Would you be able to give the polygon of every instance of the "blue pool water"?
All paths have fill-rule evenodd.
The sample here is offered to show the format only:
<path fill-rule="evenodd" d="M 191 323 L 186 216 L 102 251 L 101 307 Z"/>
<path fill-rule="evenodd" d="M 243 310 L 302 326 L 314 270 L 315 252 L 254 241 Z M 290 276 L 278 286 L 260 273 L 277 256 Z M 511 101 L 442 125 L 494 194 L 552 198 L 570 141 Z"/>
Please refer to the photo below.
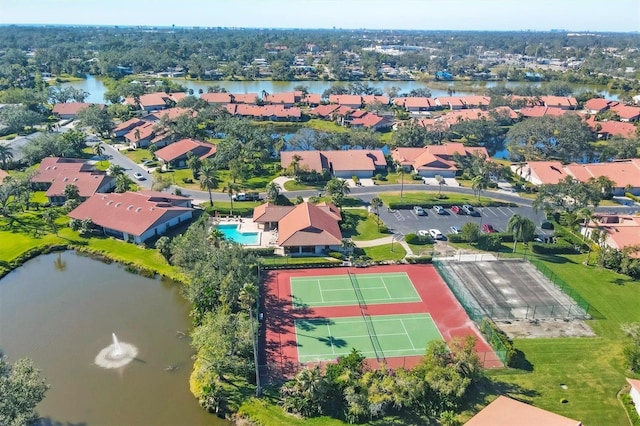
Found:
<path fill-rule="evenodd" d="M 234 224 L 222 224 L 215 227 L 221 231 L 228 240 L 231 240 L 244 245 L 258 245 L 258 232 L 242 232 L 238 230 L 238 225 Z"/>

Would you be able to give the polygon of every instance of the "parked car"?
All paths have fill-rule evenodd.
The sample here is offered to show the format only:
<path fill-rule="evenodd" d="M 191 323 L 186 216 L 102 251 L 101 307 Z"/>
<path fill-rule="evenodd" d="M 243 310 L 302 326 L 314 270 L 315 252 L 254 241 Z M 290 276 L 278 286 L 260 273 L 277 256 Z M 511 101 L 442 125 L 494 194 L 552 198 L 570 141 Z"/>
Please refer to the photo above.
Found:
<path fill-rule="evenodd" d="M 480 216 L 480 213 L 476 210 L 475 210 L 473 206 L 469 205 L 463 205 L 462 208 L 465 213 L 472 216 Z"/>
<path fill-rule="evenodd" d="M 497 232 L 496 229 L 490 224 L 486 223 L 482 225 L 482 231 L 486 233 L 493 233 Z"/>
<path fill-rule="evenodd" d="M 446 239 L 444 235 L 437 229 L 429 229 L 429 234 L 433 239 L 438 240 L 444 240 Z"/>
<path fill-rule="evenodd" d="M 455 226 L 451 226 L 449 229 L 450 233 L 453 234 L 459 234 L 461 233 L 461 229 L 459 227 Z"/>
<path fill-rule="evenodd" d="M 442 215 L 446 215 L 447 213 L 445 209 L 441 206 L 437 205 L 432 207 L 434 208 L 433 209 L 437 214 Z"/>
<path fill-rule="evenodd" d="M 135 172 L 133 176 L 134 176 L 135 179 L 140 181 L 145 180 L 145 177 L 139 172 Z"/>
<path fill-rule="evenodd" d="M 413 209 L 414 214 L 415 214 L 419 216 L 425 216 L 426 214 L 425 210 L 422 207 L 418 206 L 414 206 Z"/>
<path fill-rule="evenodd" d="M 464 210 L 459 206 L 455 206 L 455 205 L 451 207 L 451 211 L 455 214 L 461 215 L 459 214 L 465 214 Z"/>
<path fill-rule="evenodd" d="M 416 235 L 424 237 L 425 236 L 430 236 L 430 234 L 428 230 L 418 230 L 416 234 Z"/>

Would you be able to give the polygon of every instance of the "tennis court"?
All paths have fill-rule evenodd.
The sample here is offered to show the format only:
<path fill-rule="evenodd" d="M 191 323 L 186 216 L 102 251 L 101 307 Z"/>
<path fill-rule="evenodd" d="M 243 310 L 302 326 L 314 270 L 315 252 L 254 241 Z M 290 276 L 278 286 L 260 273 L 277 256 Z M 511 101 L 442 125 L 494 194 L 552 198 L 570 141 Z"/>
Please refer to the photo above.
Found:
<path fill-rule="evenodd" d="M 291 277 L 291 294 L 294 308 L 312 307 L 339 306 L 377 304 L 391 304 L 423 301 L 406 273 L 360 274 L 353 274 L 349 272 L 345 275 L 337 275 L 313 277 Z"/>
<path fill-rule="evenodd" d="M 413 314 L 381 315 L 369 316 L 365 314 L 355 317 L 347 317 L 295 320 L 295 329 L 299 362 L 304 363 L 318 361 L 334 360 L 338 357 L 347 355 L 353 348 L 357 348 L 361 354 L 368 358 L 384 359 L 388 357 L 396 357 L 424 355 L 427 342 L 434 340 L 444 340 L 430 315 L 426 313 L 415 313 Z"/>

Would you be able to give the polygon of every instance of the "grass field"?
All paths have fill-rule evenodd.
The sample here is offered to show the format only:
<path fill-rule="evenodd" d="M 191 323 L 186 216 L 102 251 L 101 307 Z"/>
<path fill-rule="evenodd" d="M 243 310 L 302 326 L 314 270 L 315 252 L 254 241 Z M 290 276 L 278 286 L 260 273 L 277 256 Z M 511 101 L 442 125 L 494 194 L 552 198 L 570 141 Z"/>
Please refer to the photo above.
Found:
<path fill-rule="evenodd" d="M 366 316 L 295 320 L 296 335 L 299 361 L 304 363 L 308 362 L 332 360 L 342 356 L 348 355 L 352 348 L 358 348 L 361 354 L 368 358 L 380 358 L 423 355 L 426 342 L 434 340 L 443 340 L 441 335 L 429 314 L 418 314 L 414 314 Z"/>
<path fill-rule="evenodd" d="M 336 275 L 317 277 L 291 278 L 291 291 L 294 308 L 305 307 L 338 306 L 358 305 L 361 299 L 367 304 L 403 303 L 408 302 L 420 302 L 421 299 L 408 276 L 403 273 L 392 273 L 388 274 L 362 274 Z"/>
<path fill-rule="evenodd" d="M 344 238 L 351 238 L 355 241 L 367 241 L 387 237 L 391 234 L 386 234 L 379 231 L 379 227 L 377 221 L 377 217 L 373 214 L 364 209 L 343 209 L 342 212 L 343 220 L 343 224 L 348 223 L 356 223 L 355 230 L 351 229 L 342 229 Z M 380 227 L 384 227 L 384 224 L 380 222 Z"/>
<path fill-rule="evenodd" d="M 625 377 L 629 375 L 623 364 L 622 349 L 628 342 L 619 326 L 623 323 L 640 321 L 640 286 L 630 278 L 604 269 L 581 265 L 585 255 L 543 256 L 544 264 L 565 281 L 593 306 L 595 319 L 587 322 L 599 336 L 594 338 L 517 339 L 514 343 L 517 348 L 522 351 L 532 366 L 532 371 L 514 370 L 488 371 L 491 377 L 521 390 L 512 394 L 538 406 L 581 421 L 586 425 L 629 425 L 626 415 L 615 395 L 625 383 Z M 570 402 L 564 404 L 559 401 L 564 398 Z M 567 385 L 567 389 L 560 388 L 561 384 Z"/>
<path fill-rule="evenodd" d="M 480 196 L 479 199 L 473 194 L 450 193 L 443 191 L 442 194 L 447 198 L 437 198 L 438 192 L 437 188 L 434 188 L 433 191 L 426 191 L 416 192 L 404 191 L 402 199 L 404 204 L 418 203 L 451 204 L 455 204 L 488 205 L 497 201 L 485 196 Z M 400 192 L 387 192 L 379 194 L 379 196 L 387 206 L 390 203 L 400 203 Z"/>

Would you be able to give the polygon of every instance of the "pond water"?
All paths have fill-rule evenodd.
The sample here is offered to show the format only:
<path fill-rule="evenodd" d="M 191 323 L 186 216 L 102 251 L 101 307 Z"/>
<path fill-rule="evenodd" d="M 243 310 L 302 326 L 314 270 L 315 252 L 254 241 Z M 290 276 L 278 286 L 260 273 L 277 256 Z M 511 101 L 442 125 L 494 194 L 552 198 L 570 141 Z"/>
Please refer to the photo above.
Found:
<path fill-rule="evenodd" d="M 257 81 L 194 81 L 183 79 L 174 79 L 175 82 L 193 90 L 196 97 L 200 88 L 206 93 L 208 87 L 217 85 L 224 88 L 232 93 L 255 93 L 260 95 L 264 91 L 272 94 L 282 92 L 293 91 L 296 86 L 300 85 L 307 86 L 310 93 L 321 93 L 333 85 L 338 83 L 346 85 L 353 82 L 309 81 L 290 81 L 286 82 L 261 80 Z M 434 89 L 426 83 L 417 81 L 368 81 L 364 82 L 372 87 L 378 88 L 386 93 L 392 86 L 399 87 L 401 94 L 419 88 L 430 88 L 433 97 L 448 96 L 447 90 Z M 85 80 L 61 84 L 65 86 L 69 86 L 89 92 L 86 102 L 105 103 L 104 95 L 107 90 L 101 80 L 88 74 Z M 600 93 L 608 99 L 617 100 L 619 95 L 607 91 L 605 87 L 582 85 L 571 85 L 577 94 L 588 90 Z M 541 82 L 505 82 L 505 87 L 532 86 L 540 86 Z M 474 95 L 476 93 L 460 88 L 456 89 L 456 83 L 452 82 L 447 85 L 454 89 L 458 96 Z M 492 87 L 503 83 L 477 81 L 473 86 L 478 89 Z"/>
<path fill-rule="evenodd" d="M 205 412 L 201 409 L 189 390 L 188 378 L 192 369 L 192 350 L 188 336 L 190 327 L 189 306 L 179 293 L 177 284 L 151 279 L 128 273 L 120 266 L 106 264 L 68 251 L 41 256 L 32 260 L 0 280 L 0 350 L 12 361 L 22 357 L 31 357 L 51 386 L 37 412 L 45 419 L 41 424 L 89 425 L 225 425 L 229 423 Z M 138 349 L 136 359 L 120 369 L 104 369 L 94 364 L 95 355 L 112 343 L 112 333 L 117 334 L 119 340 L 133 345 Z"/>

